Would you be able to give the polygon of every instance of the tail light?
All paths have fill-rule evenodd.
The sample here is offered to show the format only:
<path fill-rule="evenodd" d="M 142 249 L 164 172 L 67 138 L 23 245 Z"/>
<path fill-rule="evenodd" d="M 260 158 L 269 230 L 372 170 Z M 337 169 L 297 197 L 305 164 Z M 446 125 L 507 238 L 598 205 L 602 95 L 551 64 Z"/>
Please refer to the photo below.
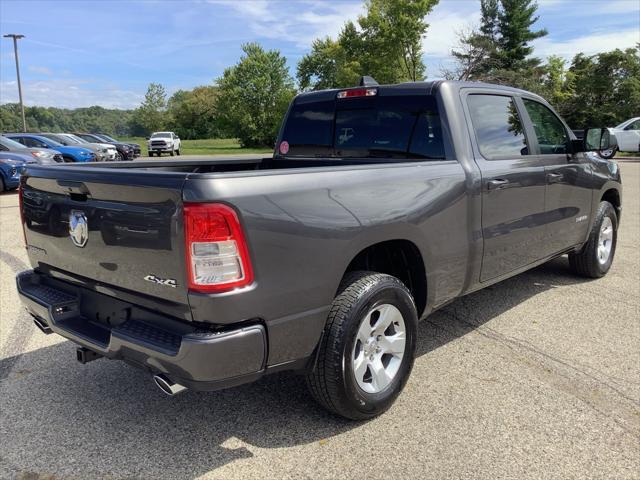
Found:
<path fill-rule="evenodd" d="M 25 221 L 23 201 L 24 186 L 25 178 L 21 177 L 19 184 L 18 194 L 19 208 L 19 212 L 21 223 L 23 234 L 24 243 L 26 249 L 27 243 L 25 225 Z"/>
<path fill-rule="evenodd" d="M 249 257 L 246 241 L 236 212 L 231 208 L 222 204 L 184 203 L 184 219 L 187 262 L 188 285 L 190 290 L 203 293 L 222 292 L 246 286 L 253 282 L 253 273 Z"/>

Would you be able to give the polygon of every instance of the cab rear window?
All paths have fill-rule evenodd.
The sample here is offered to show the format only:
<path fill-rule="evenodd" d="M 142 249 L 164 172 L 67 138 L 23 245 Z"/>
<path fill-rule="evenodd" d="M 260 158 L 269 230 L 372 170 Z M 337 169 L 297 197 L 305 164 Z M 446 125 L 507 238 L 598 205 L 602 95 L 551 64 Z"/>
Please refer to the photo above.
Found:
<path fill-rule="evenodd" d="M 435 100 L 432 96 L 380 96 L 382 97 L 349 98 L 315 102 L 307 102 L 294 105 L 290 111 L 282 136 L 282 142 L 288 142 L 288 151 L 284 152 L 286 157 L 309 156 L 350 157 L 365 158 L 370 157 L 415 158 L 416 160 L 445 158 L 443 131 Z"/>

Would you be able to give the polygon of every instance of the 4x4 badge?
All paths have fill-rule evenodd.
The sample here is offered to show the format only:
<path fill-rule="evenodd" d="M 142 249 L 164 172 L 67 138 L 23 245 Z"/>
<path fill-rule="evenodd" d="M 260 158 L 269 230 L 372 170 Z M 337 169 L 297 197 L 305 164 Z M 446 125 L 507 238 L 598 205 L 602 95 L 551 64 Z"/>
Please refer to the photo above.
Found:
<path fill-rule="evenodd" d="M 87 219 L 83 211 L 72 210 L 69 215 L 69 234 L 72 241 L 77 247 L 84 247 L 88 240 L 88 236 L 89 232 Z"/>

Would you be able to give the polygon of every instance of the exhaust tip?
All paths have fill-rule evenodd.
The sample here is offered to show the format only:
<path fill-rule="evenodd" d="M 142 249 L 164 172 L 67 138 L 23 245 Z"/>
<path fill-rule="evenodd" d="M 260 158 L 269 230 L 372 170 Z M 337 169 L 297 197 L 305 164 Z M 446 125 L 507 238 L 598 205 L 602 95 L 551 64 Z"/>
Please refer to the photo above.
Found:
<path fill-rule="evenodd" d="M 159 374 L 152 376 L 155 383 L 167 396 L 173 396 L 183 392 L 188 388 L 178 383 L 175 383 L 163 374 Z"/>
<path fill-rule="evenodd" d="M 53 331 L 47 323 L 43 320 L 38 317 L 34 316 L 33 315 L 33 320 L 35 325 L 45 334 L 49 334 L 53 333 Z"/>

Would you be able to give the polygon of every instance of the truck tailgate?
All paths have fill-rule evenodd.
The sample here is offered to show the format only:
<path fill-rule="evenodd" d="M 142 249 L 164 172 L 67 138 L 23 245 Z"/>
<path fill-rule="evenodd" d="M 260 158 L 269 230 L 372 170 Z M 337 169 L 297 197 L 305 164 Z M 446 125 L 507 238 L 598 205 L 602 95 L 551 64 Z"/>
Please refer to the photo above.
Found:
<path fill-rule="evenodd" d="M 153 297 L 152 306 L 164 305 L 183 317 L 190 318 L 186 284 L 184 241 L 182 224 L 181 191 L 186 174 L 178 173 L 59 166 L 46 168 L 34 167 L 29 169 L 22 185 L 22 200 L 26 241 L 30 260 L 33 267 L 81 279 L 108 292 L 108 286 L 142 297 Z"/>

